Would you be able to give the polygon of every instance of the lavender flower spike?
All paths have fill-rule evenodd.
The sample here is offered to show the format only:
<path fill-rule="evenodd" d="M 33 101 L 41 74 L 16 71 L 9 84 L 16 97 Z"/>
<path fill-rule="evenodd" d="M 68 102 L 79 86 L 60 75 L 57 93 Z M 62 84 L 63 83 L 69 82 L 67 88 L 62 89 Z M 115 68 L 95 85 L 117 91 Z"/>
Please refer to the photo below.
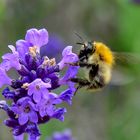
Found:
<path fill-rule="evenodd" d="M 0 65 L 0 87 L 7 84 L 7 86 L 2 92 L 2 94 L 6 100 L 11 100 L 8 105 L 5 101 L 0 101 L 0 109 L 3 109 L 7 114 L 9 118 L 4 121 L 5 125 L 12 128 L 12 132 L 15 140 L 23 140 L 24 133 L 27 133 L 29 137 L 28 140 L 39 140 L 41 134 L 40 134 L 38 125 L 46 123 L 52 119 L 57 119 L 64 122 L 64 115 L 66 112 L 66 108 L 62 106 L 61 108 L 56 105 L 66 102 L 70 104 L 72 103 L 73 94 L 75 90 L 75 84 L 68 79 L 76 77 L 79 67 L 75 66 L 71 66 L 65 63 L 70 63 L 78 61 L 78 56 L 72 52 L 72 46 L 69 46 L 64 49 L 62 53 L 62 60 L 57 64 L 54 57 L 50 59 L 48 56 L 40 56 L 40 48 L 48 43 L 48 33 L 46 29 L 41 29 L 39 30 L 34 28 L 28 30 L 25 36 L 25 40 L 21 39 L 16 42 L 16 48 L 11 45 L 9 47 L 12 51 L 12 53 L 8 53 L 2 56 L 3 61 Z M 11 79 L 9 74 L 9 77 L 6 72 L 10 70 L 12 67 L 19 73 L 19 77 L 15 79 Z M 68 87 L 65 91 L 63 91 L 57 95 L 54 91 L 58 88 L 61 87 L 64 85 Z M 60 77 L 60 73 L 65 66 L 68 70 Z M 56 52 L 52 52 L 55 54 Z"/>

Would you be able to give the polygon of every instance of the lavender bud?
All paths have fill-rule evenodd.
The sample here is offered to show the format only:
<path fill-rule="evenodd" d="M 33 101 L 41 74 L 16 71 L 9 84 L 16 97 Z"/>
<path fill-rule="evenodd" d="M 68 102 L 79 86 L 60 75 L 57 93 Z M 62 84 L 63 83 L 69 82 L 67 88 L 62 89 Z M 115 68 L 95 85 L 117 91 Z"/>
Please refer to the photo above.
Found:
<path fill-rule="evenodd" d="M 20 75 L 25 76 L 29 74 L 29 70 L 23 65 L 21 65 L 21 68 L 18 72 Z"/>

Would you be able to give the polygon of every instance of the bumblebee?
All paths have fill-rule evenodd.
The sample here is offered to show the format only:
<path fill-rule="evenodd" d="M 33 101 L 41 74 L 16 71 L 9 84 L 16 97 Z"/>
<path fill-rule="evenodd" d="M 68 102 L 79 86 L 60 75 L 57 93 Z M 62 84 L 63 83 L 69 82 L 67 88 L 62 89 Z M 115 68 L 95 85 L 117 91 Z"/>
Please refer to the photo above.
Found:
<path fill-rule="evenodd" d="M 90 89 L 97 90 L 102 88 L 109 83 L 112 75 L 112 69 L 115 62 L 115 57 L 113 53 L 111 50 L 109 50 L 111 49 L 101 42 L 97 42 L 93 41 L 95 42 L 76 43 L 79 44 L 82 46 L 79 53 L 79 61 L 74 63 L 70 63 L 70 65 L 76 66 L 80 66 L 82 68 L 86 68 L 87 77 L 82 79 L 83 78 L 71 78 L 70 80 L 73 82 L 77 83 L 78 85 L 77 89 L 75 93 L 76 93 L 79 88 L 83 87 L 87 87 L 87 89 Z"/>

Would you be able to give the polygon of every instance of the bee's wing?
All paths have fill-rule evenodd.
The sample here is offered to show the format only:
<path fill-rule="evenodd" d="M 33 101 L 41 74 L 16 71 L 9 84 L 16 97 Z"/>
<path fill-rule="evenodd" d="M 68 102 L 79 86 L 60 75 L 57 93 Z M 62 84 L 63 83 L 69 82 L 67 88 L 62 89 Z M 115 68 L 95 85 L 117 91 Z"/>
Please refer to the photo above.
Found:
<path fill-rule="evenodd" d="M 137 76 L 133 73 L 135 73 L 133 68 L 135 68 L 132 66 L 140 64 L 140 58 L 138 54 L 130 53 L 123 53 L 113 52 L 115 59 L 115 63 L 112 73 L 112 78 L 110 84 L 112 85 L 116 85 L 120 86 L 121 85 L 125 85 L 131 83 L 135 80 L 135 76 Z"/>
<path fill-rule="evenodd" d="M 113 52 L 113 54 L 115 58 L 115 62 L 118 64 L 131 64 L 129 65 L 134 64 L 132 65 L 136 64 L 140 64 L 140 55 L 135 53 L 123 52 Z"/>
<path fill-rule="evenodd" d="M 126 84 L 132 83 L 135 79 L 135 78 L 132 72 L 127 70 L 128 69 L 124 69 L 124 67 L 122 71 L 122 67 L 118 68 L 114 68 L 112 72 L 112 77 L 110 83 L 110 85 L 115 86 L 128 85 Z"/>

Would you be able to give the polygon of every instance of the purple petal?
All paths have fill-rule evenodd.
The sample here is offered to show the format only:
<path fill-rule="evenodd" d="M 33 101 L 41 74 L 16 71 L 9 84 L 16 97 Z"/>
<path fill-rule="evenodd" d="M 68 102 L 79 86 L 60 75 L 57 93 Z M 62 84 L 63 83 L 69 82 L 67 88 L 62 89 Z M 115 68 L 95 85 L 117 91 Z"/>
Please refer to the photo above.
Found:
<path fill-rule="evenodd" d="M 68 46 L 63 50 L 62 55 L 63 56 L 62 60 L 58 63 L 59 67 L 60 70 L 64 68 L 65 66 L 69 66 L 69 65 L 65 63 L 70 63 L 78 61 L 78 56 L 74 53 L 72 53 L 72 46 Z"/>
<path fill-rule="evenodd" d="M 46 116 L 46 112 L 44 108 L 45 107 L 40 107 L 39 112 L 41 117 L 42 117 Z"/>
<path fill-rule="evenodd" d="M 33 94 L 33 98 L 36 103 L 40 101 L 41 99 L 41 95 L 39 91 L 37 92 L 36 92 Z"/>
<path fill-rule="evenodd" d="M 18 136 L 13 136 L 14 138 L 14 140 L 24 140 L 24 134 L 22 134 Z"/>
<path fill-rule="evenodd" d="M 11 85 L 11 81 L 12 81 L 7 75 L 4 69 L 0 68 L 0 88 L 4 85 L 6 84 Z"/>
<path fill-rule="evenodd" d="M 75 83 L 70 81 L 67 83 L 67 84 L 70 90 L 74 93 L 76 89 L 75 87 Z"/>
<path fill-rule="evenodd" d="M 42 29 L 38 30 L 34 28 L 29 30 L 28 30 L 25 37 L 25 40 L 33 44 L 33 46 L 39 47 L 38 48 L 38 49 L 43 46 L 47 44 L 48 42 L 48 33 L 46 29 Z"/>
<path fill-rule="evenodd" d="M 15 47 L 12 45 L 8 45 L 8 47 L 12 52 L 13 53 L 17 52 L 16 51 Z"/>
<path fill-rule="evenodd" d="M 57 109 L 53 115 L 53 117 L 60 120 L 60 121 L 64 121 L 64 113 L 66 113 L 67 112 L 65 108 L 60 108 L 58 109 Z"/>
<path fill-rule="evenodd" d="M 64 137 L 74 140 L 72 138 L 72 133 L 70 129 L 67 129 L 64 131 L 63 132 Z"/>
<path fill-rule="evenodd" d="M 7 113 L 9 109 L 9 108 L 6 102 L 7 101 L 1 100 L 0 101 L 0 109 L 2 109 L 6 111 Z"/>
<path fill-rule="evenodd" d="M 30 82 L 29 88 L 32 89 L 34 88 L 35 90 L 37 85 L 38 86 L 40 87 L 38 88 L 43 88 L 41 87 L 46 88 L 51 88 L 51 84 L 50 83 L 46 83 L 42 81 L 42 80 L 38 78 L 39 79 L 34 80 L 31 84 Z"/>
<path fill-rule="evenodd" d="M 38 111 L 35 104 L 32 102 L 30 101 L 28 102 L 34 111 Z"/>
<path fill-rule="evenodd" d="M 24 113 L 21 113 L 19 116 L 18 120 L 20 125 L 25 125 L 23 124 L 27 123 L 28 119 L 28 114 Z"/>
<path fill-rule="evenodd" d="M 59 80 L 59 84 L 62 85 L 68 85 L 68 86 L 72 93 L 74 93 L 76 89 L 75 88 L 75 83 L 74 83 L 68 80 L 71 78 L 77 77 L 76 76 L 78 72 L 79 67 L 75 66 L 70 66 L 66 72 L 66 74 Z M 70 104 L 72 103 L 70 101 L 66 101 Z"/>
<path fill-rule="evenodd" d="M 0 67 L 6 70 L 7 71 L 9 71 L 11 67 L 10 62 L 9 60 L 3 60 L 3 61 L 0 65 Z"/>
<path fill-rule="evenodd" d="M 24 40 L 18 40 L 16 43 L 16 47 L 19 54 L 19 57 L 23 59 L 24 61 L 25 57 L 25 54 L 29 52 L 29 47 L 32 47 L 32 44 Z"/>
<path fill-rule="evenodd" d="M 28 124 L 25 129 L 25 132 L 28 133 L 29 137 L 29 139 L 27 140 L 38 140 L 38 138 L 40 135 L 40 133 L 38 127 L 36 123 L 28 123 Z"/>
<path fill-rule="evenodd" d="M 28 95 L 31 96 L 34 92 L 34 88 L 33 90 L 32 86 L 29 86 L 28 91 Z"/>
<path fill-rule="evenodd" d="M 6 101 L 5 100 L 0 100 L 0 107 L 2 107 L 3 105 L 7 105 Z M 2 105 L 2 106 L 1 106 Z"/>
<path fill-rule="evenodd" d="M 22 67 L 21 66 L 19 62 L 19 55 L 17 51 L 16 53 L 14 46 L 10 45 L 9 46 L 9 47 L 12 51 L 14 53 L 8 53 L 2 56 L 3 61 L 2 66 L 6 68 L 5 69 L 8 71 L 11 67 L 12 69 L 12 67 L 18 70 Z"/>
<path fill-rule="evenodd" d="M 61 132 L 55 132 L 52 137 L 51 140 L 74 140 L 72 136 L 72 133 L 70 129 L 66 129 L 65 131 Z"/>
<path fill-rule="evenodd" d="M 52 116 L 54 113 L 54 106 L 52 104 L 48 104 L 46 110 L 46 112 L 48 116 Z"/>
<path fill-rule="evenodd" d="M 35 111 L 31 111 L 29 114 L 29 120 L 32 122 L 37 123 L 38 121 L 38 117 L 36 112 Z"/>
<path fill-rule="evenodd" d="M 54 112 L 55 107 L 53 103 L 55 99 L 56 98 L 51 99 L 48 95 L 48 97 L 46 100 L 45 98 L 41 99 L 42 100 L 38 103 L 36 104 L 38 105 L 36 105 L 39 112 L 42 118 L 43 117 L 47 115 L 51 116 L 55 113 Z M 62 103 L 62 100 L 61 101 Z"/>
<path fill-rule="evenodd" d="M 64 49 L 62 53 L 62 55 L 63 57 L 72 53 L 72 46 L 68 46 L 65 48 Z"/>
<path fill-rule="evenodd" d="M 13 106 L 12 108 L 11 106 L 11 110 L 16 114 L 21 114 L 22 110 L 20 110 L 17 106 Z"/>
<path fill-rule="evenodd" d="M 49 98 L 47 100 L 45 99 L 41 99 L 41 101 L 36 104 L 36 107 L 39 112 L 40 116 L 42 117 L 46 116 L 46 110 L 47 102 Z"/>
<path fill-rule="evenodd" d="M 68 89 L 64 91 L 60 94 L 60 99 L 61 99 L 71 105 L 72 101 L 73 94 L 71 90 L 69 89 Z"/>
<path fill-rule="evenodd" d="M 62 103 L 62 101 L 57 94 L 53 93 L 49 93 L 49 98 L 51 103 L 55 105 L 58 104 Z"/>
<path fill-rule="evenodd" d="M 49 94 L 49 90 L 45 88 L 41 88 L 43 89 L 40 89 L 40 91 L 42 94 L 44 99 L 48 100 L 49 98 L 48 94 L 49 96 L 48 92 Z"/>
<path fill-rule="evenodd" d="M 40 140 L 40 136 L 34 136 L 28 135 L 28 140 Z"/>
<path fill-rule="evenodd" d="M 59 133 L 60 132 L 55 132 L 53 135 L 52 139 L 55 140 L 62 140 L 63 138 L 63 134 Z"/>
<path fill-rule="evenodd" d="M 46 96 L 47 92 L 48 94 L 48 89 L 46 89 L 51 87 L 51 84 L 49 83 L 44 83 L 41 79 L 37 79 L 35 80 L 31 83 L 30 84 L 28 88 L 28 94 L 30 97 L 33 93 L 33 98 L 35 102 L 39 102 L 42 97 L 45 96 Z"/>
<path fill-rule="evenodd" d="M 30 101 L 32 100 L 28 97 L 23 97 L 21 98 L 17 101 L 17 105 L 24 107 L 26 106 L 29 101 Z"/>
<path fill-rule="evenodd" d="M 61 84 L 62 85 L 67 83 L 70 78 L 74 78 L 78 72 L 79 67 L 75 66 L 70 66 L 63 77 L 60 79 L 59 84 Z"/>
<path fill-rule="evenodd" d="M 53 103 L 51 104 L 55 104 L 54 105 L 62 103 L 62 100 L 58 98 L 57 98 L 51 102 Z"/>

